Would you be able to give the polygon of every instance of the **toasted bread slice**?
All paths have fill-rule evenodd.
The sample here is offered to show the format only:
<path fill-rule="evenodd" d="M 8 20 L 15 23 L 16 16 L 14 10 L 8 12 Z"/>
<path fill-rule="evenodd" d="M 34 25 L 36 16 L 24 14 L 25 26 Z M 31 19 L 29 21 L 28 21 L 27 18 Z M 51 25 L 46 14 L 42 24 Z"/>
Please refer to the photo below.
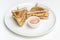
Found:
<path fill-rule="evenodd" d="M 37 3 L 34 7 L 32 7 L 30 11 L 34 12 L 35 11 L 41 11 L 45 9 L 39 6 L 38 5 Z"/>
<path fill-rule="evenodd" d="M 44 18 L 48 19 L 45 17 L 48 17 L 49 16 L 48 12 L 42 11 L 44 12 L 40 12 L 37 11 L 33 12 L 28 12 L 27 14 L 27 18 L 31 16 L 36 16 L 41 18 L 42 19 L 46 19 Z"/>
<path fill-rule="evenodd" d="M 35 5 L 35 6 L 31 8 L 30 12 L 28 12 L 27 17 L 33 16 L 37 16 L 41 18 L 42 19 L 47 19 L 49 15 L 48 10 L 48 9 L 38 6 L 38 4 Z"/>
<path fill-rule="evenodd" d="M 24 24 L 26 17 L 27 10 L 24 8 L 20 8 L 22 9 L 19 9 L 12 11 L 13 18 L 15 19 L 18 24 L 18 25 L 22 26 Z"/>

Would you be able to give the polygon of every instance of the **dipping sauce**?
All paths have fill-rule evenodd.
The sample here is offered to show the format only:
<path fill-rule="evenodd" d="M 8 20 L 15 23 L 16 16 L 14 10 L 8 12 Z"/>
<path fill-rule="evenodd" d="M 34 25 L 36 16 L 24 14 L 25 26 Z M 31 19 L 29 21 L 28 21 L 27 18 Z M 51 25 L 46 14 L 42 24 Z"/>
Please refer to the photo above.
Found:
<path fill-rule="evenodd" d="M 40 19 L 34 18 L 30 20 L 30 23 L 35 24 L 36 24 L 40 21 L 38 20 Z"/>
<path fill-rule="evenodd" d="M 27 22 L 29 27 L 31 28 L 35 28 L 39 27 L 40 23 L 40 18 L 36 16 L 33 16 L 29 17 Z"/>

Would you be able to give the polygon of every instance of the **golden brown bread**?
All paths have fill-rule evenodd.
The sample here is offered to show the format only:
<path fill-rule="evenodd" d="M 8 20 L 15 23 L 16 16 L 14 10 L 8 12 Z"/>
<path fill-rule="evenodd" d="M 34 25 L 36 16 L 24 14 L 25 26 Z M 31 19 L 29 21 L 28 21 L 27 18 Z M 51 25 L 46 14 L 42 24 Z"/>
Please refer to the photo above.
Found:
<path fill-rule="evenodd" d="M 41 18 L 39 19 L 47 19 L 49 15 L 48 10 L 48 9 L 38 6 L 38 4 L 35 5 L 35 6 L 31 8 L 30 12 L 27 13 L 27 17 L 33 16 L 37 16 Z"/>
<path fill-rule="evenodd" d="M 41 11 L 45 9 L 39 6 L 38 5 L 37 3 L 34 7 L 32 7 L 30 11 L 34 12 L 35 11 Z"/>
<path fill-rule="evenodd" d="M 27 14 L 27 18 L 31 16 L 35 16 L 40 17 L 48 17 L 49 14 L 46 12 L 28 12 Z M 44 19 L 45 19 L 46 18 L 44 18 Z"/>
<path fill-rule="evenodd" d="M 12 11 L 13 18 L 15 19 L 18 24 L 18 25 L 22 26 L 24 24 L 26 17 L 27 10 L 24 8 L 20 9 L 19 9 L 15 11 Z"/>

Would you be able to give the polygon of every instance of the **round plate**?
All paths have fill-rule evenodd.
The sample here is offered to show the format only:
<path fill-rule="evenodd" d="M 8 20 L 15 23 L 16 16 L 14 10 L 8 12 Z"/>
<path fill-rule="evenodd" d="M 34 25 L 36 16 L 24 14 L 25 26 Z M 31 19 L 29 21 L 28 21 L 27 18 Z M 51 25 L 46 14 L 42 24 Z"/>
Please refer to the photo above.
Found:
<path fill-rule="evenodd" d="M 40 23 L 39 27 L 38 27 L 34 29 L 30 28 L 27 24 L 27 20 L 25 23 L 22 27 L 18 26 L 14 19 L 13 19 L 11 11 L 14 9 L 16 9 L 16 7 L 23 8 L 23 7 L 27 7 L 28 10 L 36 4 L 33 3 L 24 3 L 20 4 L 16 6 L 15 6 L 11 9 L 8 10 L 6 15 L 5 16 L 5 23 L 8 29 L 14 33 L 20 35 L 28 37 L 34 37 L 41 36 L 48 33 L 49 32 L 50 32 L 53 27 L 53 26 L 55 23 L 55 16 L 53 12 L 48 8 L 46 6 L 38 4 L 41 6 L 48 9 L 49 11 L 49 16 L 47 20 L 41 20 Z"/>

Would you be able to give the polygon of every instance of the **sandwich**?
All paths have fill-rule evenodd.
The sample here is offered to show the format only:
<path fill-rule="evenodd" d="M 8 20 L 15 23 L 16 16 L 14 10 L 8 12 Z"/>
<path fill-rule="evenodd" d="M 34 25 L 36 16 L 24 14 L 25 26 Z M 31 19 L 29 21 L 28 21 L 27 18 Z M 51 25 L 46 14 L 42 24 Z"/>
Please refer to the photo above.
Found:
<path fill-rule="evenodd" d="M 26 19 L 26 15 L 27 11 L 26 8 L 20 8 L 22 9 L 13 10 L 12 13 L 13 18 L 14 18 L 18 25 L 22 26 L 23 25 L 24 25 Z"/>

